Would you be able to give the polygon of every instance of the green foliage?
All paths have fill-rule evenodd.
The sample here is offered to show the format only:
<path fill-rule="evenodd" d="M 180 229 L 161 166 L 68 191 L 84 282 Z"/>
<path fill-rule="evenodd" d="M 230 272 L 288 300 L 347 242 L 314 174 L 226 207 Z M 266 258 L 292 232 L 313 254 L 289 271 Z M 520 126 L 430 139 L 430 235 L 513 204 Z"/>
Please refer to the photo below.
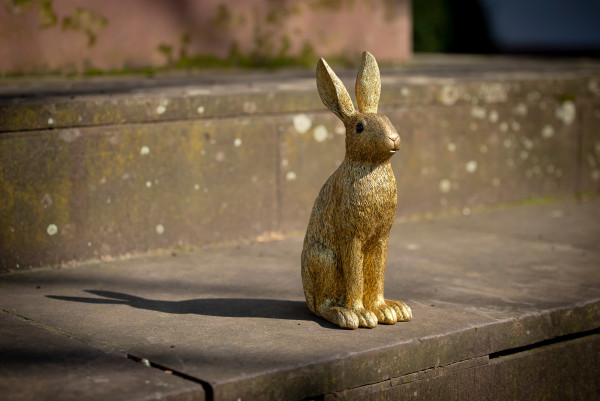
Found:
<path fill-rule="evenodd" d="M 414 50 L 417 52 L 441 52 L 448 51 L 452 36 L 452 23 L 450 9 L 449 0 L 413 0 L 413 30 Z"/>

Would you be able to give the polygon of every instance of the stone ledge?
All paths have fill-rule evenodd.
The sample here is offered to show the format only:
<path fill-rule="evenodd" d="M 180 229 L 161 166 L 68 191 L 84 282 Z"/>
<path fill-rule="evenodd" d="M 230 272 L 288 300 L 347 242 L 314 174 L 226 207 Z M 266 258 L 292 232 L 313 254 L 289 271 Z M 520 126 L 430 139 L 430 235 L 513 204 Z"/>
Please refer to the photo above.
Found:
<path fill-rule="evenodd" d="M 213 243 L 275 237 L 304 230 L 315 198 L 322 184 L 343 159 L 344 127 L 319 101 L 312 71 L 288 71 L 163 77 L 149 80 L 105 78 L 94 82 L 50 81 L 40 83 L 20 81 L 1 90 L 0 113 L 0 270 L 7 271 L 73 263 L 94 259 L 111 260 L 158 249 L 189 248 Z M 423 59 L 407 69 L 384 69 L 381 108 L 399 131 L 404 146 L 392 160 L 399 187 L 398 217 L 402 219 L 459 211 L 466 214 L 487 205 L 539 198 L 598 192 L 600 186 L 600 66 L 597 62 L 498 58 L 449 57 L 438 60 Z M 353 87 L 355 71 L 339 71 L 349 88 Z"/>
<path fill-rule="evenodd" d="M 597 377 L 597 334 L 508 355 L 503 352 L 566 336 L 580 336 L 600 329 L 600 215 L 600 201 L 596 198 L 581 202 L 567 201 L 500 209 L 460 216 L 395 225 L 391 235 L 386 276 L 386 297 L 405 300 L 414 310 L 412 322 L 353 331 L 341 330 L 311 315 L 304 304 L 299 271 L 302 238 L 215 247 L 123 261 L 0 275 L 0 303 L 4 311 L 23 316 L 73 340 L 106 352 L 132 356 L 209 385 L 211 399 L 304 399 L 310 397 L 360 398 L 369 395 L 391 400 L 399 394 L 421 394 L 423 400 L 436 394 L 473 394 L 477 399 L 486 394 L 517 397 L 530 387 L 550 391 L 554 383 L 543 379 L 560 373 L 558 359 L 570 368 L 563 385 L 591 398 L 597 397 L 599 389 L 591 384 L 577 388 L 580 378 Z M 530 374 L 523 385 L 511 385 L 524 369 Z M 189 398 L 204 393 L 199 389 L 188 392 Z M 568 351 L 565 358 L 555 359 L 562 350 Z M 25 386 L 27 371 L 20 373 Z"/>

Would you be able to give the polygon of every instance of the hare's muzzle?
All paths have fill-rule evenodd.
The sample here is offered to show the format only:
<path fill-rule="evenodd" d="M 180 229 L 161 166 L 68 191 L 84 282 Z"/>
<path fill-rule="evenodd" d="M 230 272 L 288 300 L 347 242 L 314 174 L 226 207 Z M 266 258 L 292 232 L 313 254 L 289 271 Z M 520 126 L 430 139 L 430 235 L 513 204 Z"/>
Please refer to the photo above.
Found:
<path fill-rule="evenodd" d="M 401 141 L 399 135 L 395 132 L 393 133 L 388 135 L 388 139 L 391 143 L 391 146 L 390 153 L 394 153 L 400 149 L 401 145 Z"/>

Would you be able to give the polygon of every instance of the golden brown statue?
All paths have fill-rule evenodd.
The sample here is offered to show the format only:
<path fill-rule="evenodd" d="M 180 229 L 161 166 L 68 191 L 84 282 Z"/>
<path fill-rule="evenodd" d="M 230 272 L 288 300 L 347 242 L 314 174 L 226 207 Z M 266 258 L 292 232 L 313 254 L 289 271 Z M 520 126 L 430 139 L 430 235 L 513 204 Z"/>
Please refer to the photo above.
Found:
<path fill-rule="evenodd" d="M 326 62 L 321 58 L 317 66 L 317 85 L 319 94 L 324 104 L 341 119 L 346 129 L 345 158 L 339 167 L 329 178 L 320 191 L 314 205 L 304 241 L 301 272 L 305 296 L 310 311 L 344 328 L 375 327 L 378 323 L 393 324 L 397 321 L 408 321 L 413 317 L 410 307 L 403 302 L 384 299 L 384 279 L 390 230 L 394 221 L 397 202 L 397 191 L 396 182 L 389 159 L 400 149 L 400 137 L 386 116 L 377 114 L 381 87 L 379 70 L 375 59 L 369 52 L 364 52 L 356 83 L 356 94 L 359 112 L 355 110 L 350 97 L 343 84 Z"/>

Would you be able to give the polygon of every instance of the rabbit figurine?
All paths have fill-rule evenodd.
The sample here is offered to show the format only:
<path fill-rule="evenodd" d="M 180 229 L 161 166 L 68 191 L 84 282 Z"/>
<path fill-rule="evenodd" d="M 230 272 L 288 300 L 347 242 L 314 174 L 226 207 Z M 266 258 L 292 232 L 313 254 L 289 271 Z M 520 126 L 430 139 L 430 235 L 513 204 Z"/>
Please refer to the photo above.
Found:
<path fill-rule="evenodd" d="M 324 104 L 342 120 L 346 130 L 344 160 L 322 187 L 314 205 L 305 237 L 301 259 L 301 275 L 307 304 L 311 312 L 343 328 L 354 329 L 361 327 L 374 328 L 378 323 L 393 324 L 397 321 L 408 321 L 413 317 L 410 307 L 403 302 L 384 299 L 384 279 L 390 230 L 394 221 L 397 202 L 397 186 L 389 159 L 400 149 L 400 137 L 387 117 L 377 113 L 381 87 L 379 68 L 375 59 L 370 53 L 364 52 L 356 82 L 357 112 L 344 85 L 325 61 L 320 59 L 317 66 L 317 85 L 319 94 Z"/>

